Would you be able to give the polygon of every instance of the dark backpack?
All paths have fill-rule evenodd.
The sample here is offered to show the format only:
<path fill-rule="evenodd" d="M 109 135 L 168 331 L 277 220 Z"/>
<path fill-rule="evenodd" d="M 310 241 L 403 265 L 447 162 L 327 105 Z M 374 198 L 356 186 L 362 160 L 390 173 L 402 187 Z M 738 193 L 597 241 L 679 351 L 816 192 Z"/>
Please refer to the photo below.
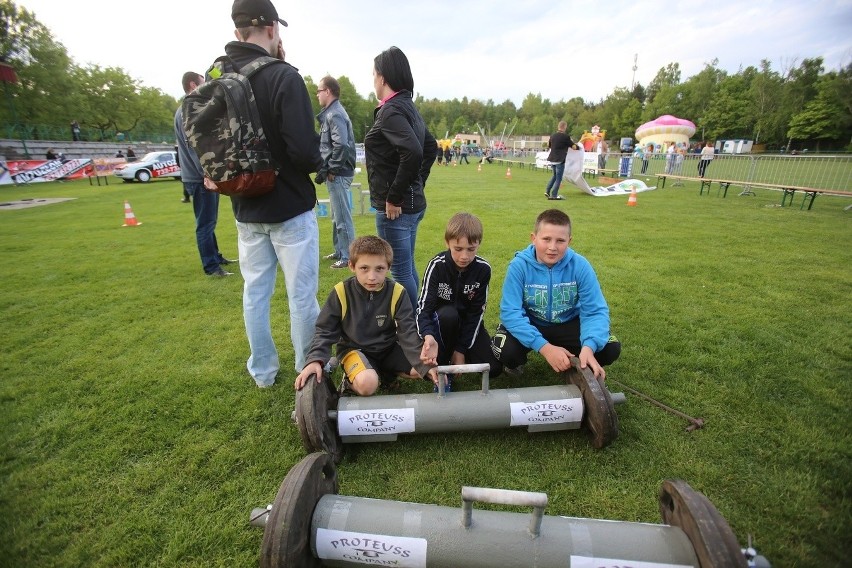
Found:
<path fill-rule="evenodd" d="M 249 78 L 261 69 L 280 60 L 272 57 L 259 57 L 235 73 L 229 57 L 219 57 L 208 72 L 208 81 L 199 86 L 185 97 L 182 104 L 183 126 L 188 142 L 198 156 L 204 175 L 218 185 L 216 191 L 224 195 L 249 197 L 266 194 L 274 189 L 277 171 L 259 115 Z"/>

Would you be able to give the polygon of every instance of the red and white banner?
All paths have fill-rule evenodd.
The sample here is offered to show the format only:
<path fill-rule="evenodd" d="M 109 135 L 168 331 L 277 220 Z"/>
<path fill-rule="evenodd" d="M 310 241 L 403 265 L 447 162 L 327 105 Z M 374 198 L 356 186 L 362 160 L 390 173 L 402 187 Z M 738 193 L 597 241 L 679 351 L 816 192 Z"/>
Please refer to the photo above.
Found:
<path fill-rule="evenodd" d="M 79 179 L 96 174 L 92 159 L 54 160 L 20 160 L 0 162 L 0 185 L 7 184 L 21 185 L 36 182 L 44 182 L 65 179 Z"/>

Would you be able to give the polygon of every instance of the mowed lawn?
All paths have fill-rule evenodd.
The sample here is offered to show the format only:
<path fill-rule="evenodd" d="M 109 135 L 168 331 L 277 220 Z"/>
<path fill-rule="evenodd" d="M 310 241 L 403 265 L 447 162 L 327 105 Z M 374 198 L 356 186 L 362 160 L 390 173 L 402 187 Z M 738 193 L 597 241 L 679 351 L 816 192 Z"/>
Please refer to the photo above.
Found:
<path fill-rule="evenodd" d="M 520 429 L 402 437 L 395 443 L 352 446 L 339 467 L 340 494 L 459 507 L 462 485 L 545 492 L 550 497 L 546 515 L 661 523 L 657 497 L 663 479 L 682 478 L 713 501 L 743 544 L 747 539 L 776 566 L 842 566 L 852 552 L 852 446 L 848 421 L 852 401 L 852 211 L 843 211 L 852 200 L 821 195 L 810 212 L 780 205 L 781 193 L 758 189 L 754 197 L 699 195 L 696 184 L 639 193 L 637 207 L 626 207 L 627 197 L 590 197 L 563 185 L 564 202 L 545 201 L 546 172 L 491 166 L 472 165 L 434 168 L 427 190 L 429 207 L 419 232 L 416 259 L 420 271 L 443 246 L 444 223 L 454 212 L 466 210 L 481 216 L 486 229 L 481 251 L 494 268 L 486 323 L 492 332 L 498 321 L 501 282 L 513 253 L 527 244 L 536 214 L 553 205 L 568 211 L 574 223 L 574 248 L 593 262 L 610 305 L 613 331 L 624 344 L 621 359 L 608 368 L 608 376 L 707 423 L 703 429 L 686 433 L 687 422 L 630 394 L 619 407 L 620 437 L 604 450 L 594 450 L 583 431 L 532 434 Z M 21 210 L 0 210 L 0 309 L 0 567 L 256 566 L 263 532 L 248 526 L 249 511 L 272 501 L 284 476 L 305 454 L 294 423 L 293 361 L 283 277 L 273 300 L 273 326 L 283 365 L 276 388 L 258 390 L 244 369 L 248 351 L 242 319 L 240 275 L 214 280 L 203 276 L 194 241 L 194 219 L 177 182 L 123 183 L 97 187 L 84 181 L 1 188 L 2 200 L 74 196 L 74 201 Z M 552 384 L 559 380 L 539 356 L 532 356 L 524 377 L 492 379 L 492 389 Z M 225 256 L 236 257 L 235 229 L 228 199 L 222 199 L 218 240 Z M 332 270 L 321 260 L 320 303 L 345 272 Z M 330 221 L 320 218 L 321 254 L 331 252 Z M 143 225 L 122 229 L 125 198 Z M 356 215 L 357 234 L 373 234 L 374 218 Z M 477 377 L 456 380 L 458 389 L 478 389 Z M 405 384 L 409 392 L 429 392 L 425 382 Z"/>

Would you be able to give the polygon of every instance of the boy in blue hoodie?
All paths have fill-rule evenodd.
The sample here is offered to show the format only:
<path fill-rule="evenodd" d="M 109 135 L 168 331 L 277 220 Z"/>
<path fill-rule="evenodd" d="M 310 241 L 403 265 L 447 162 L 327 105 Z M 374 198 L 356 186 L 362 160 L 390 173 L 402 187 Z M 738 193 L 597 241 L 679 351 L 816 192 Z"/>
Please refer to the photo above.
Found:
<path fill-rule="evenodd" d="M 589 367 L 600 380 L 605 379 L 604 367 L 619 358 L 621 345 L 610 333 L 609 310 L 593 268 L 586 259 L 569 248 L 571 241 L 571 220 L 562 210 L 551 209 L 543 212 L 537 217 L 530 245 L 515 255 L 508 267 L 502 291 L 501 322 L 493 339 L 493 352 L 508 371 L 524 365 L 529 350 L 538 350 L 556 372 L 561 372 L 571 368 L 570 357 L 578 356 L 582 368 Z"/>

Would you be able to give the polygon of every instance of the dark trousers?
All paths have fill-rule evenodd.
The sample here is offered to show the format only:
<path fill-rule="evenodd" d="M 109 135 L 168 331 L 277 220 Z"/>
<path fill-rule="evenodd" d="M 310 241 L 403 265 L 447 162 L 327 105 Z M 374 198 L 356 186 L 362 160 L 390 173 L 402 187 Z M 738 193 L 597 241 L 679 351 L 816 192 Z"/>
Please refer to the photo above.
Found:
<path fill-rule="evenodd" d="M 710 160 L 708 160 L 700 159 L 698 165 L 698 173 L 699 177 L 704 177 L 706 172 L 706 170 L 709 164 Z"/>
<path fill-rule="evenodd" d="M 210 274 L 218 269 L 223 258 L 219 250 L 215 232 L 218 218 L 219 194 L 205 189 L 202 183 L 183 183 L 184 191 L 193 196 L 192 202 L 196 221 L 196 241 L 202 264 L 205 273 Z"/>
<path fill-rule="evenodd" d="M 501 361 L 506 368 L 514 368 L 526 363 L 530 349 L 523 345 L 500 323 L 494 337 L 493 342 L 494 355 Z M 549 326 L 536 327 L 546 340 L 551 344 L 565 348 L 577 357 L 582 347 L 580 343 L 580 322 L 577 318 L 566 323 Z M 609 342 L 599 351 L 595 353 L 595 358 L 601 366 L 609 365 L 619 358 L 621 350 L 621 344 L 612 336 Z"/>
<path fill-rule="evenodd" d="M 445 365 L 450 363 L 450 359 L 457 346 L 460 329 L 460 319 L 458 311 L 452 306 L 445 305 L 438 308 L 434 317 L 437 321 L 439 329 L 439 335 L 436 339 L 439 346 L 438 365 Z M 470 364 L 488 363 L 491 367 L 489 377 L 496 377 L 502 373 L 503 366 L 493 353 L 491 339 L 481 323 L 473 344 L 465 355 L 465 363 Z"/>

